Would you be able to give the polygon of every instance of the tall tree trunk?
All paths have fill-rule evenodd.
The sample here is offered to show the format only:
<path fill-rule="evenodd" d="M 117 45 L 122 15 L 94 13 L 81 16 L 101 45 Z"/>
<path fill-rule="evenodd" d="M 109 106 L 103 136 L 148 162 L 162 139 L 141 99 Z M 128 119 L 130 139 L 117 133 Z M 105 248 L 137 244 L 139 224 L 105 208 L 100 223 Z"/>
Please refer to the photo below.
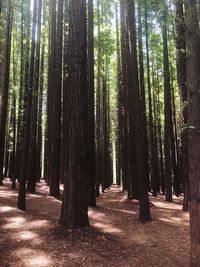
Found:
<path fill-rule="evenodd" d="M 88 173 L 89 175 L 87 152 L 88 137 L 87 130 L 88 125 L 87 120 L 87 100 L 88 102 L 87 93 L 87 37 L 86 14 L 86 0 L 70 0 L 69 4 L 69 74 L 70 106 L 68 107 L 70 112 L 69 117 L 69 124 L 63 126 L 68 128 L 69 132 L 68 153 L 69 157 L 67 166 L 66 167 L 66 175 L 64 178 L 64 192 L 61 212 L 60 223 L 64 225 L 68 228 L 72 228 L 89 225 L 88 216 L 88 207 L 87 202 L 88 198 L 87 193 Z"/>
<path fill-rule="evenodd" d="M 61 151 L 61 183 L 64 183 L 64 178 L 66 175 L 66 167 L 68 164 L 68 144 L 69 140 L 68 135 L 68 127 L 65 125 L 68 125 L 69 121 L 69 108 L 68 110 L 69 104 L 69 98 L 68 94 L 70 93 L 69 90 L 69 38 L 69 30 L 68 26 L 69 22 L 69 5 L 68 0 L 65 0 L 64 9 L 64 48 L 63 69 L 63 96 L 62 117 L 62 130 Z"/>
<path fill-rule="evenodd" d="M 183 8 L 183 1 L 178 0 L 174 0 L 175 10 L 175 36 L 176 54 L 177 72 L 177 76 L 179 91 L 180 100 L 181 114 L 181 127 L 184 128 L 187 124 L 187 98 L 186 75 L 186 55 L 185 50 L 186 52 L 185 33 L 185 26 Z M 183 210 L 188 211 L 189 191 L 189 183 L 188 172 L 189 168 L 188 161 L 187 132 L 183 130 L 181 132 L 181 174 L 183 181 L 184 193 Z"/>
<path fill-rule="evenodd" d="M 172 137 L 173 147 L 172 152 L 173 150 L 174 172 L 174 189 L 175 195 L 178 197 L 180 195 L 181 191 L 180 185 L 181 181 L 180 180 L 179 161 L 179 153 L 178 142 L 177 131 L 176 112 L 175 100 L 173 80 L 173 69 L 171 65 L 171 86 L 172 90 L 171 92 L 172 114 L 172 125 L 173 123 L 172 132 L 173 136 Z"/>
<path fill-rule="evenodd" d="M 21 6 L 21 38 L 20 42 L 21 44 L 20 50 L 21 48 L 20 81 L 19 101 L 18 103 L 19 107 L 18 110 L 17 131 L 17 139 L 16 156 L 14 174 L 14 179 L 19 179 L 20 175 L 20 168 L 22 152 L 23 143 L 24 131 L 24 120 L 26 107 L 27 97 L 28 80 L 29 66 L 29 55 L 30 23 L 30 1 L 25 1 L 27 2 L 22 1 Z M 25 17 L 24 10 L 26 7 L 27 9 L 26 15 Z M 26 44 L 24 46 L 24 44 L 25 39 L 26 40 Z M 26 19 L 26 24 L 25 22 Z"/>
<path fill-rule="evenodd" d="M 160 157 L 159 161 L 160 171 L 160 182 L 162 193 L 165 194 L 165 181 L 164 172 L 163 155 L 163 147 L 162 130 L 161 120 L 160 103 L 160 90 L 158 76 L 158 70 L 157 72 L 157 76 L 156 81 L 157 79 L 158 95 L 158 128 L 159 150 Z"/>
<path fill-rule="evenodd" d="M 35 52 L 35 42 L 36 22 L 37 2 L 37 0 L 35 0 L 34 3 L 33 19 L 32 36 L 31 54 L 30 63 L 29 83 L 28 90 L 27 108 L 26 112 L 25 129 L 24 134 L 23 147 L 21 163 L 20 170 L 19 189 L 17 207 L 22 210 L 25 210 L 26 206 L 25 190 L 27 177 L 28 172 L 27 159 L 29 155 L 30 147 L 30 136 L 31 116 L 32 96 L 33 84 L 34 70 L 35 56 L 34 58 Z"/>
<path fill-rule="evenodd" d="M 122 80 L 121 73 L 121 60 L 120 45 L 119 30 L 118 11 L 118 5 L 116 2 L 115 6 L 116 18 L 116 36 L 117 56 L 117 122 L 116 141 L 116 175 L 117 185 L 119 185 L 121 184 L 122 164 L 122 132 L 123 124 L 122 115 L 123 117 L 122 108 L 123 110 L 122 103 L 122 88 L 121 84 Z"/>
<path fill-rule="evenodd" d="M 164 134 L 164 144 L 165 166 L 165 172 L 166 194 L 166 200 L 170 202 L 172 202 L 172 182 L 171 161 L 170 138 L 171 116 L 171 103 L 170 82 L 169 63 L 168 54 L 167 33 L 166 25 L 167 13 L 166 9 L 167 9 L 166 5 L 165 0 L 163 2 L 164 6 L 163 15 L 163 47 L 164 53 L 163 51 L 164 79 L 164 106 L 165 104 L 164 112 L 165 117 Z"/>
<path fill-rule="evenodd" d="M 101 39 L 100 24 L 100 7 L 99 0 L 97 0 L 98 18 L 98 42 L 97 46 L 98 48 L 98 53 L 97 80 L 96 99 L 96 196 L 99 196 L 99 184 L 101 180 L 101 124 L 100 126 L 101 122 L 101 74 L 100 76 L 101 68 L 101 50 L 100 43 Z"/>
<path fill-rule="evenodd" d="M 15 50 L 15 46 L 14 37 L 13 39 L 13 51 L 12 55 L 13 67 L 13 91 L 12 98 L 11 115 L 11 128 L 12 144 L 10 156 L 9 169 L 9 176 L 12 181 L 12 188 L 15 189 L 15 180 L 13 176 L 14 172 L 15 161 L 16 153 L 16 88 L 15 90 L 16 84 L 16 74 L 17 68 Z"/>
<path fill-rule="evenodd" d="M 143 118 L 144 125 L 145 145 L 144 143 L 145 149 L 145 154 L 147 158 L 145 161 L 146 165 L 145 169 L 147 174 L 146 173 L 147 180 L 148 190 L 150 190 L 149 172 L 148 153 L 149 153 L 148 148 L 149 147 L 148 143 L 147 128 L 146 109 L 146 105 L 145 86 L 144 71 L 143 56 L 143 52 L 142 33 L 142 29 L 141 10 L 141 0 L 139 0 L 138 3 L 138 27 L 139 55 L 139 66 L 140 74 L 139 72 L 140 82 L 140 87 L 141 101 L 142 111 L 144 119 Z"/>
<path fill-rule="evenodd" d="M 123 121 L 122 128 L 122 137 L 121 135 L 122 141 L 121 139 L 122 147 L 122 163 L 121 161 L 122 169 L 122 174 L 123 190 L 128 190 L 126 189 L 130 188 L 129 183 L 130 179 L 128 178 L 129 174 L 129 163 L 130 155 L 128 152 L 129 147 L 128 126 L 128 109 L 127 105 L 128 99 L 128 83 L 127 85 L 128 76 L 127 72 L 128 66 L 127 60 L 129 57 L 129 49 L 127 39 L 126 27 L 125 22 L 125 9 L 123 1 L 120 1 L 120 6 L 121 34 L 121 58 L 122 64 L 121 62 L 122 68 L 122 98 L 121 96 L 122 102 L 122 112 L 123 116 L 122 123 Z M 123 52 L 126 51 L 126 53 Z"/>
<path fill-rule="evenodd" d="M 88 120 L 89 142 L 88 146 L 89 150 L 89 183 L 89 206 L 96 206 L 95 179 L 95 174 L 96 170 L 95 161 L 95 127 L 94 106 L 94 38 L 93 29 L 94 25 L 93 18 L 94 14 L 93 13 L 93 0 L 89 0 L 88 3 Z"/>
<path fill-rule="evenodd" d="M 42 1 L 38 0 L 38 10 L 36 28 L 37 26 L 37 40 L 36 44 L 34 73 L 34 78 L 32 96 L 31 118 L 30 133 L 30 153 L 29 160 L 30 160 L 28 177 L 27 190 L 29 192 L 35 192 L 36 179 L 37 171 L 37 164 L 36 166 L 37 160 L 36 146 L 37 128 L 37 122 L 38 98 L 38 94 L 39 74 L 40 57 L 40 53 L 41 23 L 41 19 Z"/>
<path fill-rule="evenodd" d="M 122 4 L 124 5 L 125 19 L 126 30 L 128 34 L 129 38 L 130 51 L 128 74 L 129 79 L 128 80 L 128 87 L 132 92 L 132 99 L 133 103 L 132 108 L 132 114 L 129 114 L 129 120 L 132 120 L 134 133 L 135 150 L 136 154 L 135 153 L 136 159 L 136 166 L 138 175 L 137 179 L 138 179 L 139 190 L 140 206 L 140 221 L 142 222 L 151 220 L 149 206 L 148 193 L 146 173 L 145 169 L 146 163 L 145 165 L 146 156 L 145 158 L 144 135 L 144 127 L 142 109 L 140 100 L 140 96 L 138 80 L 137 58 L 136 41 L 135 16 L 135 8 L 133 0 L 127 0 Z M 125 51 L 122 52 L 125 53 Z"/>
<path fill-rule="evenodd" d="M 52 48 L 52 50 L 55 42 L 56 55 L 55 62 L 56 66 L 55 71 L 55 80 L 52 80 L 53 84 L 53 117 L 52 140 L 52 149 L 53 149 L 52 153 L 51 171 L 50 194 L 50 195 L 55 196 L 59 196 L 60 194 L 59 186 L 60 178 L 60 156 L 61 134 L 61 95 L 62 73 L 62 52 L 63 30 L 63 0 L 59 0 L 58 3 L 56 34 L 56 40 L 53 34 L 55 34 L 54 30 L 55 24 L 54 20 L 52 20 Z M 53 72 L 55 66 L 51 65 L 52 70 Z M 52 64 L 55 60 L 52 57 Z M 52 12 L 55 12 L 54 9 Z"/>
<path fill-rule="evenodd" d="M 152 172 L 151 183 L 152 188 L 153 192 L 153 196 L 157 196 L 157 191 L 159 179 L 159 174 L 158 169 L 156 165 L 155 158 L 154 138 L 153 126 L 153 122 L 152 103 L 151 82 L 150 79 L 150 72 L 149 53 L 149 35 L 148 31 L 147 12 L 147 4 L 146 0 L 145 1 L 145 23 L 146 41 L 146 45 L 147 65 L 147 74 L 148 90 L 149 110 L 149 122 L 150 142 L 150 159 Z"/>
<path fill-rule="evenodd" d="M 189 205 L 190 215 L 190 235 L 191 239 L 190 262 L 190 266 L 198 267 L 200 262 L 200 193 L 199 189 L 200 181 L 200 166 L 199 162 L 200 156 L 200 135 L 199 131 L 200 127 L 200 80 L 199 76 L 200 72 L 200 58 L 199 51 L 200 43 L 199 22 L 197 18 L 197 8 L 195 0 L 185 0 L 186 20 L 185 18 L 186 28 L 186 35 L 187 57 L 186 66 L 188 97 L 188 129 L 186 130 L 188 135 L 188 141 L 189 172 L 190 190 L 190 201 Z"/>
<path fill-rule="evenodd" d="M 0 150 L 0 185 L 4 184 L 3 183 L 3 164 L 4 158 L 5 138 L 7 121 L 8 107 L 8 99 L 9 89 L 10 69 L 10 64 L 11 44 L 11 15 L 12 1 L 8 0 L 7 5 L 7 10 L 6 27 L 6 31 L 5 52 L 5 71 L 3 87 L 2 111 L 0 115 L 1 115 L 0 120 L 0 145 L 1 143 Z"/>
<path fill-rule="evenodd" d="M 43 107 L 44 83 L 44 74 L 45 54 L 45 36 L 43 36 L 42 39 L 41 59 L 40 68 L 40 87 L 39 85 L 40 90 L 39 93 L 38 110 L 37 135 L 37 142 L 36 146 L 37 152 L 37 159 L 36 176 L 36 180 L 39 181 L 41 177 L 42 173 L 42 149 L 42 128 L 43 130 L 42 121 L 42 113 Z M 43 1 L 43 27 L 45 27 L 46 23 L 46 18 L 45 20 L 46 14 L 46 1 Z"/>

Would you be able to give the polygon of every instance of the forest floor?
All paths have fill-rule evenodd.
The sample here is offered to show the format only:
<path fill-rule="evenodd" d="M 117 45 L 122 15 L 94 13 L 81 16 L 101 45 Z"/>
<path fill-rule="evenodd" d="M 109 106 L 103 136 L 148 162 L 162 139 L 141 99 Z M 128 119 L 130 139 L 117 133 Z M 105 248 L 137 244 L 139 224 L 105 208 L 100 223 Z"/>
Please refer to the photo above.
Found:
<path fill-rule="evenodd" d="M 10 190 L 11 184 L 7 178 L 4 182 L 4 186 L 0 186 L 0 266 L 34 266 L 47 267 L 62 266 L 71 267 L 76 266 L 99 267 L 105 266 L 124 267 L 133 266 L 138 267 L 143 266 L 147 267 L 168 266 L 173 267 L 177 266 L 184 267 L 189 266 L 189 213 L 181 211 L 182 205 L 182 198 L 174 198 L 174 203 L 168 203 L 164 201 L 164 196 L 159 194 L 158 198 L 150 196 L 151 208 L 152 222 L 143 224 L 139 223 L 138 218 L 138 211 L 139 205 L 137 201 L 128 201 L 125 194 L 121 192 L 120 188 L 114 185 L 97 199 L 98 208 L 89 208 L 90 227 L 77 229 L 72 231 L 61 227 L 58 223 L 61 205 L 61 201 L 49 196 L 48 195 L 48 187 L 42 182 L 37 184 L 37 194 L 27 194 L 27 207 L 26 211 L 16 210 L 17 190 Z"/>

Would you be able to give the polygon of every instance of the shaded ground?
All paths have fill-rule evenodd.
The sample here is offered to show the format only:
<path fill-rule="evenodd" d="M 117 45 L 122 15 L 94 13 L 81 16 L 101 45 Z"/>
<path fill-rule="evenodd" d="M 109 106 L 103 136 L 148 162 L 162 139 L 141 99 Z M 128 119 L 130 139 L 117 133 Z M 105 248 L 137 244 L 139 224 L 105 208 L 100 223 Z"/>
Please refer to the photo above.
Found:
<path fill-rule="evenodd" d="M 103 266 L 124 266 L 148 267 L 167 266 L 179 266 L 184 267 L 189 266 L 189 214 L 181 211 L 181 199 L 175 198 L 173 203 L 166 203 L 162 194 L 158 198 L 150 197 L 151 205 L 152 222 L 147 224 L 140 224 L 138 221 L 138 210 L 139 206 L 137 201 L 127 201 L 125 194 L 121 193 L 118 187 L 114 186 L 104 194 L 101 194 L 97 201 L 99 207 L 94 209 L 89 208 L 89 214 L 91 227 L 84 228 L 71 231 L 65 229 L 58 225 L 61 202 L 53 197 L 48 196 L 48 189 L 43 183 L 39 183 L 37 187 L 38 194 L 27 194 L 27 209 L 24 213 L 16 208 L 17 191 L 10 189 L 11 185 L 7 179 L 5 185 L 0 187 L 0 266 L 67 266 L 71 267 L 76 266 L 98 267 Z"/>

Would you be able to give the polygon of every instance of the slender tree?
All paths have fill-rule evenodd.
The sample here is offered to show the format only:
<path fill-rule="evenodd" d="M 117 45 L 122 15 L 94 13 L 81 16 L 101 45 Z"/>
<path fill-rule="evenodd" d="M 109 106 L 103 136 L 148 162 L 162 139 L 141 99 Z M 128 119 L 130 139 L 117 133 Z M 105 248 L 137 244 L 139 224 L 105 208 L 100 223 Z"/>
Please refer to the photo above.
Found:
<path fill-rule="evenodd" d="M 174 1 L 175 11 L 175 37 L 176 53 L 177 75 L 177 79 L 178 83 L 180 100 L 181 120 L 181 127 L 184 128 L 187 124 L 187 98 L 186 75 L 186 54 L 185 31 L 185 27 L 183 7 L 183 1 Z M 183 210 L 188 210 L 189 191 L 188 164 L 188 155 L 187 140 L 186 131 L 182 130 L 181 133 L 181 175 L 183 180 L 184 188 L 184 195 Z"/>
<path fill-rule="evenodd" d="M 164 134 L 164 143 L 165 165 L 165 172 L 166 194 L 166 200 L 170 202 L 172 202 L 172 180 L 171 163 L 171 159 L 170 138 L 171 116 L 171 96 L 170 89 L 171 91 L 170 84 L 169 62 L 168 55 L 167 33 L 166 22 L 167 16 L 166 5 L 165 0 L 163 2 L 163 49 L 164 75 L 164 93 L 165 109 L 164 113 L 165 117 Z"/>
<path fill-rule="evenodd" d="M 88 3 L 88 117 L 89 145 L 88 143 L 89 152 L 88 150 L 89 156 L 89 189 L 89 205 L 92 206 L 96 206 L 95 181 L 95 174 L 96 170 L 95 165 L 95 127 L 94 106 L 94 37 L 93 30 L 94 26 L 93 15 L 94 17 L 93 10 L 93 0 L 89 0 Z"/>
<path fill-rule="evenodd" d="M 129 92 L 129 94 L 132 98 L 133 104 L 131 108 L 132 112 L 129 116 L 129 120 L 133 120 L 134 127 L 130 129 L 134 131 L 135 155 L 131 155 L 136 157 L 136 161 L 137 175 L 139 189 L 140 209 L 140 221 L 142 222 L 151 220 L 149 206 L 148 193 L 146 173 L 145 168 L 146 165 L 145 160 L 148 158 L 145 155 L 144 138 L 145 140 L 144 131 L 144 127 L 142 110 L 140 98 L 139 85 L 138 80 L 137 59 L 136 40 L 135 17 L 135 8 L 133 0 L 127 0 L 122 3 L 124 8 L 124 14 L 126 29 L 129 39 L 130 50 L 130 54 L 128 64 L 129 68 L 128 69 L 128 78 L 127 85 L 130 91 L 131 88 L 132 96 Z M 127 53 L 124 50 L 123 53 Z"/>
<path fill-rule="evenodd" d="M 36 151 L 37 133 L 37 123 L 38 113 L 37 115 L 38 107 L 38 94 L 39 76 L 40 54 L 40 46 L 41 40 L 40 42 L 41 34 L 41 21 L 42 1 L 38 0 L 38 10 L 36 28 L 37 26 L 37 37 L 36 44 L 34 74 L 34 78 L 32 96 L 31 118 L 30 133 L 30 152 L 29 159 L 31 164 L 29 164 L 29 171 L 28 176 L 27 191 L 31 192 L 35 192 L 36 179 L 37 171 L 37 155 Z"/>
<path fill-rule="evenodd" d="M 25 127 L 23 145 L 22 156 L 20 170 L 19 189 L 17 207 L 22 210 L 25 210 L 26 206 L 25 190 L 27 177 L 28 173 L 28 166 L 26 162 L 29 154 L 30 142 L 30 136 L 31 116 L 32 98 L 33 82 L 34 74 L 35 54 L 35 40 L 36 26 L 35 28 L 36 22 L 37 4 L 37 0 L 35 0 L 34 3 L 33 17 L 32 38 L 31 50 L 30 67 L 29 77 L 28 92 L 27 107 L 26 114 Z"/>
<path fill-rule="evenodd" d="M 143 121 L 144 121 L 145 140 L 145 144 L 144 145 L 146 150 L 145 155 L 148 157 L 148 149 L 149 145 L 148 144 L 147 127 L 146 108 L 146 104 L 145 85 L 144 72 L 143 55 L 143 51 L 142 32 L 142 28 L 141 9 L 141 0 L 139 0 L 138 3 L 138 29 L 139 55 L 139 68 L 140 74 L 139 72 L 140 82 L 140 88 L 141 100 L 142 112 L 144 117 Z M 149 165 L 148 158 L 145 160 L 146 166 L 145 168 L 146 170 L 147 183 L 149 188 L 150 191 L 149 174 Z M 148 41 L 148 33 L 147 36 L 147 40 L 145 41 Z M 147 51 L 148 49 L 148 44 L 147 46 Z"/>
<path fill-rule="evenodd" d="M 153 122 L 152 102 L 152 98 L 150 74 L 150 69 L 149 50 L 149 37 L 148 22 L 147 5 L 147 1 L 145 0 L 145 25 L 146 41 L 146 45 L 147 65 L 147 75 L 148 91 L 149 111 L 149 122 L 150 142 L 150 159 L 152 172 L 151 179 L 151 184 L 154 196 L 157 196 L 158 186 L 159 180 L 159 176 L 158 167 L 156 164 L 156 160 L 154 142 Z"/>
<path fill-rule="evenodd" d="M 119 186 L 121 182 L 122 166 L 122 137 L 123 121 L 122 116 L 123 118 L 122 105 L 122 88 L 121 81 L 122 83 L 121 70 L 121 60 L 120 45 L 119 30 L 118 11 L 118 5 L 116 2 L 115 6 L 116 18 L 116 43 L 117 49 L 116 47 L 117 59 L 117 123 L 116 142 L 116 173 L 117 183 Z"/>
<path fill-rule="evenodd" d="M 98 15 L 97 13 L 98 19 L 98 43 L 97 45 L 98 49 L 97 78 L 96 97 L 96 195 L 99 196 L 99 184 L 101 180 L 101 123 L 101 78 L 100 74 L 101 70 L 101 49 L 100 44 L 101 40 L 100 23 L 100 5 L 99 0 L 97 0 L 97 9 Z"/>
<path fill-rule="evenodd" d="M 0 114 L 0 145 L 1 143 L 0 150 L 0 185 L 4 184 L 3 183 L 3 166 L 4 158 L 5 138 L 7 121 L 8 109 L 8 103 L 9 87 L 10 69 L 10 65 L 11 45 L 11 25 L 12 25 L 11 21 L 11 17 L 12 1 L 8 0 L 7 5 L 7 10 L 6 27 L 6 31 L 5 52 L 5 60 L 4 58 L 5 65 L 5 69 L 3 87 L 2 106 L 2 110 Z"/>

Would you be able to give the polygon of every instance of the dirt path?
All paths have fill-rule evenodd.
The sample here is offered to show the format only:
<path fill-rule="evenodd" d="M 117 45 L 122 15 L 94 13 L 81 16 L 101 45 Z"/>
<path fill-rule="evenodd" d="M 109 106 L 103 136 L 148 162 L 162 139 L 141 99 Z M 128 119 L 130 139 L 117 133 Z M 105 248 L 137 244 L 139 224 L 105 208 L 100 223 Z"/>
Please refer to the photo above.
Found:
<path fill-rule="evenodd" d="M 138 221 L 138 210 L 139 206 L 137 201 L 127 201 L 125 196 L 116 185 L 102 195 L 97 199 L 98 207 L 94 209 L 89 208 L 89 214 L 91 227 L 84 228 L 71 231 L 65 229 L 58 224 L 61 202 L 53 197 L 48 196 L 48 188 L 42 183 L 38 184 L 37 188 L 38 194 L 27 194 L 27 210 L 23 212 L 16 209 L 17 192 L 10 189 L 11 183 L 6 179 L 5 185 L 0 187 L 0 266 L 53 266 L 83 266 L 92 267 L 109 266 L 124 267 L 133 266 L 138 267 L 143 266 L 147 267 L 168 266 L 173 267 L 177 266 L 184 267 L 189 267 L 189 214 L 181 211 L 181 199 L 176 198 L 173 203 L 166 203 L 162 194 L 158 198 L 150 197 L 151 205 L 152 222 L 147 224 L 140 224 Z"/>

